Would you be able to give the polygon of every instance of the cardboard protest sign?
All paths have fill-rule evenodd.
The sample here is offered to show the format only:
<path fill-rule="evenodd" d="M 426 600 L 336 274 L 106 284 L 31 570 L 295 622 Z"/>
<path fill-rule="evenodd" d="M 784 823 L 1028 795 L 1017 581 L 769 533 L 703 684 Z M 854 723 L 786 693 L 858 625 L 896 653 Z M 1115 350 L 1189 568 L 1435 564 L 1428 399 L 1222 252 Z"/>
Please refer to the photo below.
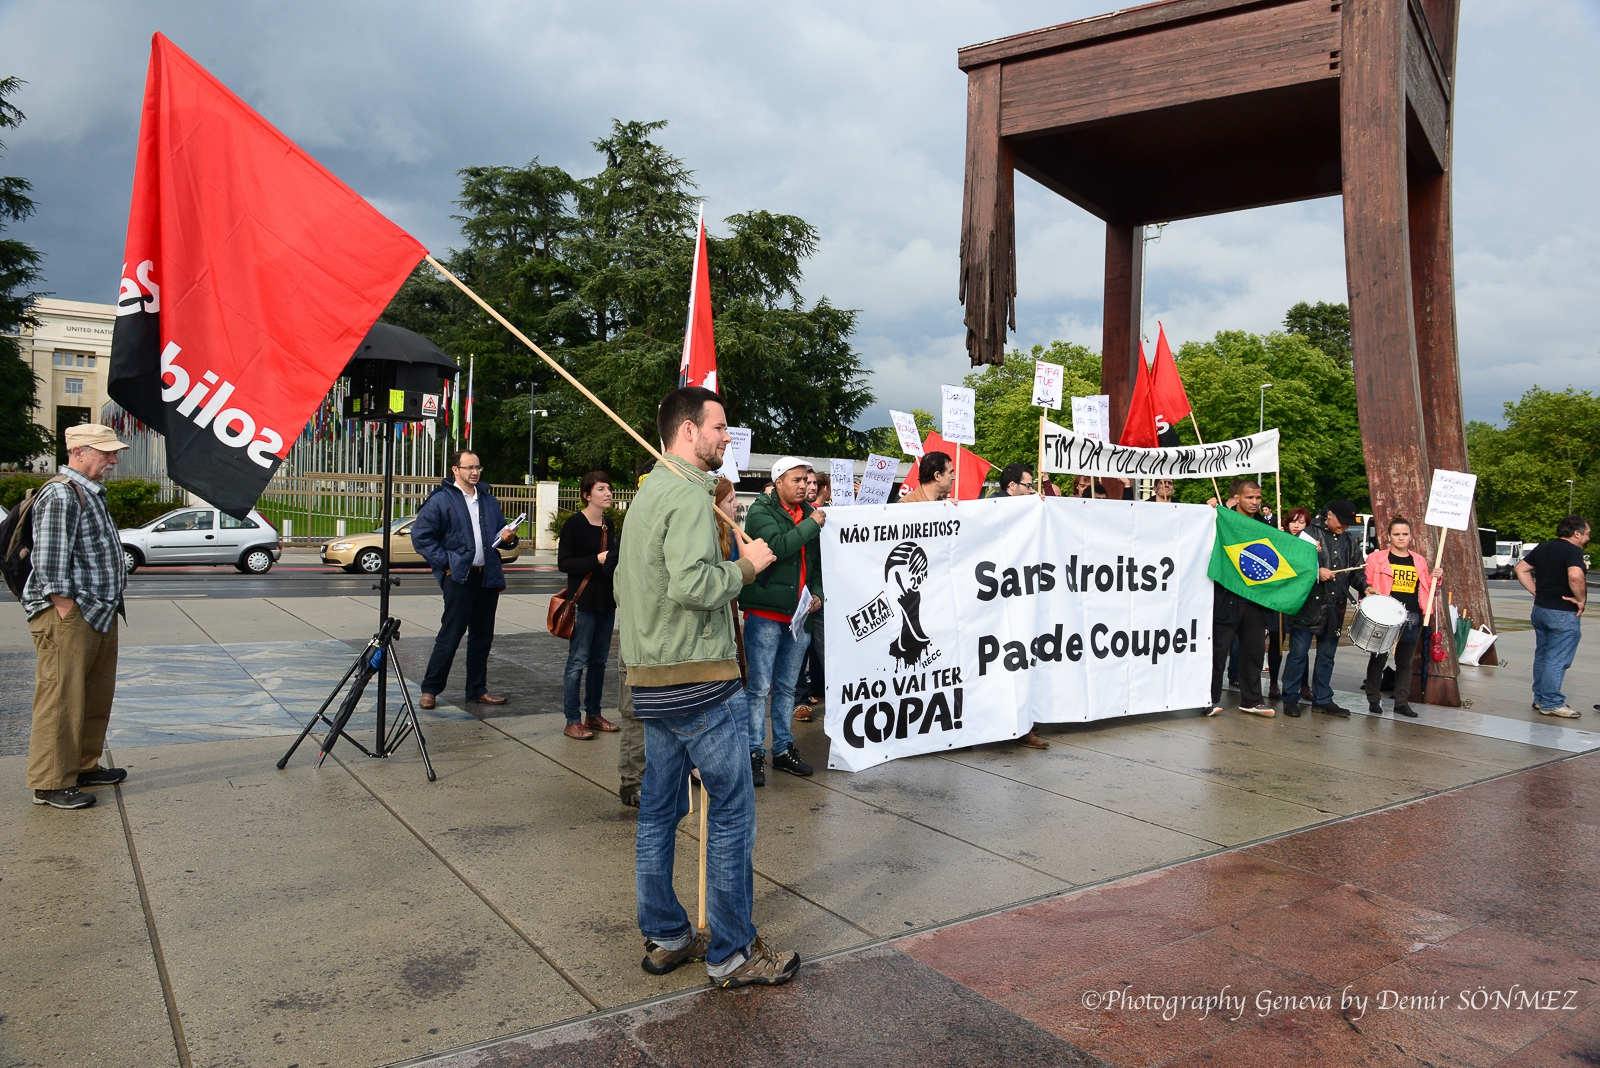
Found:
<path fill-rule="evenodd" d="M 831 506 L 852 506 L 856 504 L 854 481 L 854 461 L 847 459 L 830 459 Z"/>
<path fill-rule="evenodd" d="M 1213 586 L 1207 575 L 1215 533 L 1215 513 L 1203 506 L 1027 496 L 963 503 L 904 504 L 840 515 L 822 529 L 821 548 L 831 621 L 825 632 L 828 679 L 826 731 L 831 741 L 829 766 L 857 772 L 894 758 L 1019 737 L 1036 722 L 1076 722 L 1207 705 L 1209 698 Z"/>
<path fill-rule="evenodd" d="M 724 452 L 723 468 L 718 473 L 723 477 L 737 484 L 740 478 L 740 472 L 748 469 L 750 461 L 752 436 L 752 430 L 748 428 L 729 426 L 728 432 L 732 440 Z"/>
<path fill-rule="evenodd" d="M 942 385 L 942 437 L 948 442 L 969 446 L 975 444 L 975 391 L 969 388 L 947 385 Z"/>
<path fill-rule="evenodd" d="M 1033 391 L 1032 405 L 1058 411 L 1061 407 L 1061 395 L 1065 366 L 1044 361 L 1036 361 Z"/>
<path fill-rule="evenodd" d="M 1108 395 L 1096 395 L 1084 397 L 1072 397 L 1073 432 L 1081 437 L 1102 441 L 1108 440 L 1110 423 Z"/>
<path fill-rule="evenodd" d="M 1464 531 L 1468 526 L 1477 476 L 1469 473 L 1436 469 L 1433 475 L 1425 521 L 1426 525 Z"/>
<path fill-rule="evenodd" d="M 888 502 L 898 474 L 898 460 L 892 457 L 871 453 L 867 459 L 855 503 L 859 505 L 881 505 Z"/>
<path fill-rule="evenodd" d="M 912 414 L 891 410 L 890 414 L 897 434 L 902 451 L 906 454 L 920 458 L 923 454 L 921 436 L 918 432 L 915 418 Z"/>

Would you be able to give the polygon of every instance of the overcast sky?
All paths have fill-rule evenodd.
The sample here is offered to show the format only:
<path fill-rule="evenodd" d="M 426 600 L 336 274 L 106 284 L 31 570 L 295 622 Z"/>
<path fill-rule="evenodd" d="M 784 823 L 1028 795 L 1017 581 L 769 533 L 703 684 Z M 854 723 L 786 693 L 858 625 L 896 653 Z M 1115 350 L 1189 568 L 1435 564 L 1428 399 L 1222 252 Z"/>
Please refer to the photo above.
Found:
<path fill-rule="evenodd" d="M 449 2 L 194 4 L 15 0 L 0 3 L 0 72 L 28 82 L 16 100 L 28 121 L 9 135 L 0 170 L 32 180 L 39 215 L 9 232 L 45 252 L 46 289 L 65 299 L 115 300 L 149 37 L 160 30 L 435 253 L 460 242 L 451 217 L 459 167 L 543 160 L 583 177 L 599 169 L 591 144 L 615 118 L 670 121 L 660 140 L 694 169 L 711 220 L 758 207 L 802 216 L 820 228 L 821 250 L 808 267 L 804 292 L 862 312 L 857 340 L 879 400 L 861 425 L 886 422 L 886 407 L 938 407 L 938 383 L 957 382 L 968 369 L 956 296 L 966 80 L 955 64 L 956 47 L 1109 10 L 1109 1 L 724 4 Z M 1491 420 L 1530 384 L 1600 390 L 1600 340 L 1591 322 L 1600 289 L 1600 67 L 1600 3 L 1595 0 L 1467 0 L 1460 39 L 1454 152 L 1458 310 L 1467 416 Z M 1146 331 L 1162 320 L 1175 344 L 1226 329 L 1273 330 L 1294 301 L 1345 300 L 1340 201 L 1331 199 L 1171 224 L 1148 253 Z M 1066 338 L 1099 349 L 1103 224 L 1018 175 L 1018 344 Z"/>

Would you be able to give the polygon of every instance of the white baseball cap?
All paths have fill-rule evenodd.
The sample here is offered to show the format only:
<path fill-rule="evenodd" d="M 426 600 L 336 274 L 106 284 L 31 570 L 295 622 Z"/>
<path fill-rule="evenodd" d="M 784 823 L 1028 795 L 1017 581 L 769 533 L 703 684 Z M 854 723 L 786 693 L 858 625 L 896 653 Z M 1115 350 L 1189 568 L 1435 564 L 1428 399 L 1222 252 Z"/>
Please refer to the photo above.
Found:
<path fill-rule="evenodd" d="M 772 478 L 775 483 L 785 472 L 797 467 L 801 467 L 811 470 L 811 465 L 798 457 L 787 455 L 777 459 L 772 468 Z"/>

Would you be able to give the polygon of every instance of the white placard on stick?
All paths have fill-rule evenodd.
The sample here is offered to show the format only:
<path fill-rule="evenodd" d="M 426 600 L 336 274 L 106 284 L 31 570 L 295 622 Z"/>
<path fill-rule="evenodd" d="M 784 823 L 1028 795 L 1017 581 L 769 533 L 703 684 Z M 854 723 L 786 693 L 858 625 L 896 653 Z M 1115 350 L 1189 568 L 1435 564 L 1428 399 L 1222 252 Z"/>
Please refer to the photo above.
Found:
<path fill-rule="evenodd" d="M 975 393 L 973 389 L 946 384 L 942 386 L 942 435 L 947 442 L 971 446 L 975 443 Z"/>
<path fill-rule="evenodd" d="M 923 450 L 914 415 L 897 411 L 889 410 L 903 453 L 920 458 L 923 456 Z"/>
<path fill-rule="evenodd" d="M 1469 473 L 1435 469 L 1433 476 L 1425 522 L 1426 525 L 1463 531 L 1467 529 L 1477 476 Z"/>
<path fill-rule="evenodd" d="M 751 428 L 729 427 L 728 432 L 732 440 L 724 452 L 724 460 L 719 475 L 737 484 L 740 478 L 740 472 L 749 468 L 752 438 Z"/>
<path fill-rule="evenodd" d="M 854 485 L 854 460 L 833 458 L 829 460 L 830 472 L 831 502 L 832 506 L 852 506 L 857 503 Z"/>
<path fill-rule="evenodd" d="M 1094 395 L 1085 397 L 1072 397 L 1073 431 L 1077 436 L 1099 441 L 1109 440 L 1109 395 Z"/>
<path fill-rule="evenodd" d="M 1034 406 L 1057 410 L 1061 409 L 1061 396 L 1064 371 L 1064 366 L 1036 360 L 1032 402 Z"/>
<path fill-rule="evenodd" d="M 898 462 L 896 458 L 873 453 L 868 456 L 855 503 L 859 505 L 880 505 L 888 503 L 898 472 Z"/>

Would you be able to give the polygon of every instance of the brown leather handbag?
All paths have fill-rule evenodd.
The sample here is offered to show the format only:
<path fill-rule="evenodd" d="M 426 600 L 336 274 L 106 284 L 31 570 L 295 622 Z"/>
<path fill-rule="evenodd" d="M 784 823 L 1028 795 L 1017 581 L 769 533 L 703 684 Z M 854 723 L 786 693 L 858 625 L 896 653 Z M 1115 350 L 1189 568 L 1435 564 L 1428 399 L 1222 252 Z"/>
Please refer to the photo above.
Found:
<path fill-rule="evenodd" d="M 564 640 L 571 640 L 575 624 L 576 602 L 582 595 L 594 572 L 589 572 L 580 582 L 575 592 L 570 596 L 564 588 L 552 596 L 547 611 L 547 628 L 553 635 Z M 608 551 L 609 529 L 602 527 L 602 552 Z"/>

